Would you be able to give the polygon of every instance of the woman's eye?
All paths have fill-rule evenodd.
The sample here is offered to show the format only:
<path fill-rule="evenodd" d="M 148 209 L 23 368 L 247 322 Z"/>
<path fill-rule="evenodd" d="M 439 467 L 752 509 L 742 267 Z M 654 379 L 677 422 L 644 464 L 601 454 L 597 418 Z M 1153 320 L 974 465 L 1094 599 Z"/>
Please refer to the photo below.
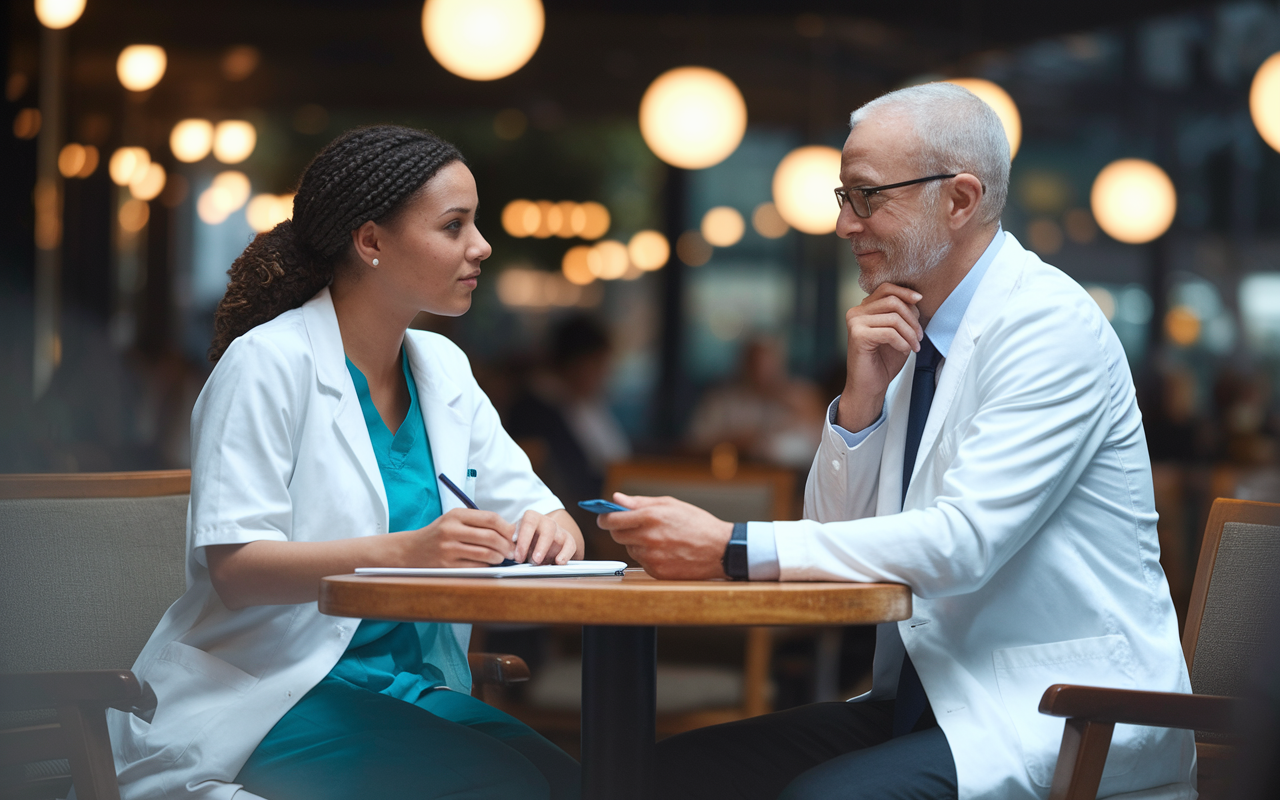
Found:
<path fill-rule="evenodd" d="M 446 230 L 455 231 L 459 230 L 461 227 L 461 221 L 455 219 L 446 225 Z"/>

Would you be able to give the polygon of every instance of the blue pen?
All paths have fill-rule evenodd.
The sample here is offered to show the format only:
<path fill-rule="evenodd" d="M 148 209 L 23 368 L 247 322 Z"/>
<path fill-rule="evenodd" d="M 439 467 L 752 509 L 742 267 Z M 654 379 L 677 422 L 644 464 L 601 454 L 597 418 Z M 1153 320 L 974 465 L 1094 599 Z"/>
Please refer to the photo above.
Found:
<path fill-rule="evenodd" d="M 442 472 L 438 477 L 441 482 L 468 508 L 478 510 L 478 506 L 457 486 Z M 511 559 L 504 559 L 504 561 L 496 566 L 513 566 L 519 563 Z"/>

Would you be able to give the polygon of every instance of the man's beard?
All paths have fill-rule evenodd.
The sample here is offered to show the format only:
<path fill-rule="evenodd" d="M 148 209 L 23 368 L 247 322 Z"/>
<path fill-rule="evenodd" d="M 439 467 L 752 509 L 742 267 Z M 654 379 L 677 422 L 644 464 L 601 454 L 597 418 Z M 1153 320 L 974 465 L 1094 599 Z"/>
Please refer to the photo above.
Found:
<path fill-rule="evenodd" d="M 946 236 L 940 222 L 928 207 L 924 216 L 929 221 L 916 224 L 903 230 L 891 239 L 879 240 L 855 237 L 850 241 L 855 255 L 858 251 L 875 250 L 880 252 L 884 261 L 884 266 L 872 272 L 863 267 L 858 279 L 860 288 L 869 294 L 879 285 L 886 282 L 907 288 L 917 289 L 920 279 L 935 268 L 950 252 L 952 244 Z"/>

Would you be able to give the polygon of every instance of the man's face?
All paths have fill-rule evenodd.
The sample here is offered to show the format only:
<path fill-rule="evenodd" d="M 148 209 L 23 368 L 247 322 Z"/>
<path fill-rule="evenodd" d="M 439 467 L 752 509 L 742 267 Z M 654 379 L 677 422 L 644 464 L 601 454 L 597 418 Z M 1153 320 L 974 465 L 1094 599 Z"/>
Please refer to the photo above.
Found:
<path fill-rule="evenodd" d="M 837 222 L 837 235 L 849 240 L 861 270 L 859 284 L 868 294 L 884 282 L 916 289 L 921 277 L 937 266 L 950 250 L 951 242 L 943 217 L 937 184 L 918 184 L 878 193 L 870 199 L 872 214 L 867 220 L 856 216 L 849 202 L 844 204 Z M 898 115 L 882 112 L 872 114 L 852 129 L 842 151 L 840 179 L 845 190 L 890 184 L 924 177 L 914 153 L 916 137 L 909 121 Z"/>

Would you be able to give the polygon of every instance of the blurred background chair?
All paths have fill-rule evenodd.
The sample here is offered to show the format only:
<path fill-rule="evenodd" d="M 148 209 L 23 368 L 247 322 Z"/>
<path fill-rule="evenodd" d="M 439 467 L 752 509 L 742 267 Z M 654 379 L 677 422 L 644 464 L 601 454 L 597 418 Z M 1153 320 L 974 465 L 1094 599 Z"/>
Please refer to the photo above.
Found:
<path fill-rule="evenodd" d="M 1230 797 L 1237 736 L 1248 701 L 1256 677 L 1250 673 L 1276 635 L 1273 612 L 1280 604 L 1280 504 L 1218 498 L 1212 506 L 1194 582 L 1182 644 L 1195 694 L 1187 695 L 1064 685 L 1049 686 L 1039 705 L 1042 713 L 1068 718 L 1050 795 L 1051 800 L 1079 800 L 1096 797 L 1115 724 L 1128 724 L 1195 729 L 1201 798 Z"/>
<path fill-rule="evenodd" d="M 0 797 L 63 798 L 74 782 L 79 800 L 116 799 L 119 795 L 105 719 L 107 707 L 129 709 L 145 695 L 130 668 L 166 609 L 185 591 L 186 520 L 190 486 L 190 471 L 35 475 L 0 475 L 0 626 L 0 790 Z M 484 697 L 493 687 L 528 680 L 528 667 L 517 657 L 472 652 L 469 657 L 477 696 Z"/>

